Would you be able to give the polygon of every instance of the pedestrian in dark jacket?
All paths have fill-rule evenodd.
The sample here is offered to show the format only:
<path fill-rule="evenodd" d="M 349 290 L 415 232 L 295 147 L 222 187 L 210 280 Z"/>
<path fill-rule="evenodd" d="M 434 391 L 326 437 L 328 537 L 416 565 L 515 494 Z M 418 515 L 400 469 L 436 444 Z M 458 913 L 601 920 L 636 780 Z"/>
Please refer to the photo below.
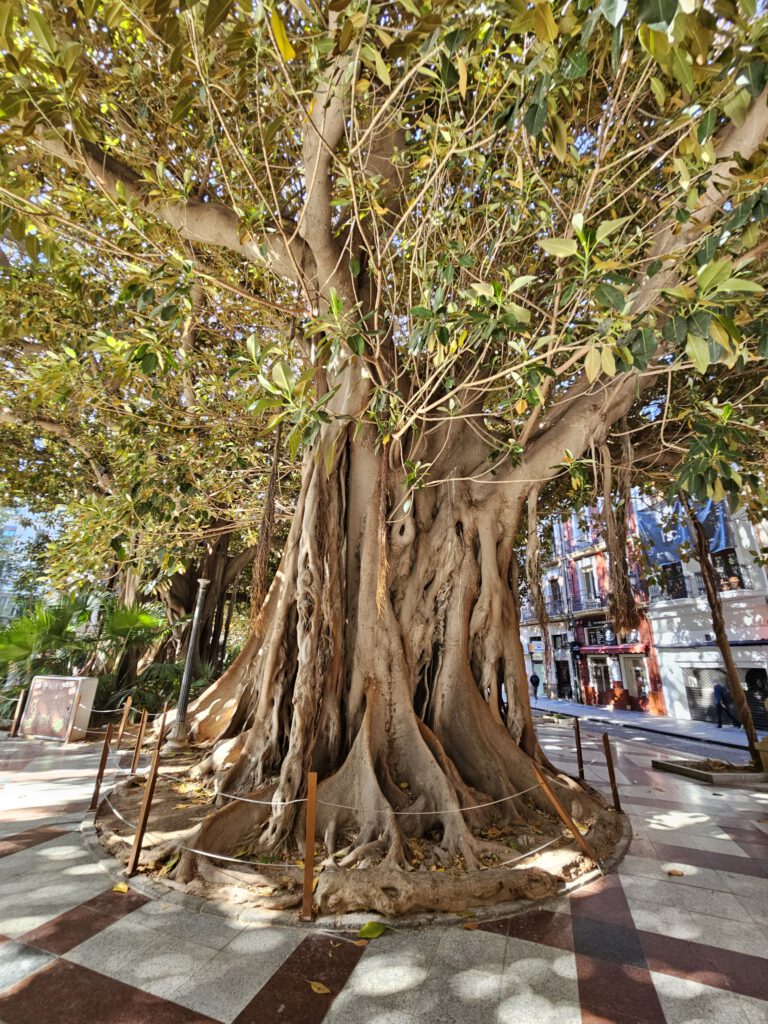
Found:
<path fill-rule="evenodd" d="M 714 688 L 714 695 L 715 707 L 717 718 L 717 727 L 722 729 L 723 719 L 724 712 L 734 726 L 739 727 L 740 723 L 734 718 L 729 709 L 730 699 L 730 695 L 722 683 L 717 683 Z"/>

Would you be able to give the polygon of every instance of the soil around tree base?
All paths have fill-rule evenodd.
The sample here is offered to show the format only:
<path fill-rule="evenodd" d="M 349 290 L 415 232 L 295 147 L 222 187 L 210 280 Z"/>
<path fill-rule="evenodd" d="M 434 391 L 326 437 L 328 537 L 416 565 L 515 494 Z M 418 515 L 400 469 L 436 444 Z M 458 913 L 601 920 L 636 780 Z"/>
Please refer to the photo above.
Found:
<path fill-rule="evenodd" d="M 707 759 L 703 760 L 679 760 L 672 761 L 652 760 L 652 767 L 658 770 L 681 775 L 695 780 L 722 787 L 759 786 L 768 784 L 768 772 L 759 771 L 748 763 L 738 765 L 718 760 Z"/>
<path fill-rule="evenodd" d="M 419 865 L 419 859 L 430 861 L 429 839 L 408 844 L 409 869 L 386 862 L 360 861 L 356 867 L 340 868 L 329 859 L 320 841 L 315 846 L 316 879 L 313 900 L 319 923 L 332 927 L 356 914 L 378 914 L 402 923 L 467 916 L 497 916 L 556 896 L 594 874 L 596 865 L 579 851 L 572 836 L 554 819 L 548 833 L 522 826 L 513 837 L 511 829 L 488 829 L 496 843 L 508 845 L 510 866 L 500 861 L 467 870 L 462 863 Z M 255 857 L 247 850 L 236 850 L 233 854 L 199 857 L 196 877 L 182 884 L 173 877 L 180 851 L 190 843 L 189 834 L 211 811 L 210 793 L 198 784 L 167 777 L 174 771 L 172 767 L 159 776 L 139 865 L 139 872 L 171 895 L 187 894 L 209 902 L 214 913 L 226 906 L 238 916 L 251 914 L 295 920 L 302 900 L 303 864 L 300 850 L 290 849 L 279 857 Z M 144 793 L 143 777 L 132 777 L 111 791 L 95 815 L 95 830 L 102 847 L 122 865 L 127 862 Z M 602 811 L 585 837 L 601 863 L 618 863 L 627 845 L 628 821 L 611 810 Z"/>

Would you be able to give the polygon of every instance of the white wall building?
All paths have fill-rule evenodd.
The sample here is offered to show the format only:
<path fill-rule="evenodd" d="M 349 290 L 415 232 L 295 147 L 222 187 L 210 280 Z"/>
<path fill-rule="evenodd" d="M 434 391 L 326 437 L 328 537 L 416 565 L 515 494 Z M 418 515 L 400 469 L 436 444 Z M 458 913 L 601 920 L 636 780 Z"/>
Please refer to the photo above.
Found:
<path fill-rule="evenodd" d="M 710 610 L 704 590 L 699 564 L 694 558 L 683 562 L 678 551 L 682 542 L 685 552 L 685 538 L 674 529 L 665 532 L 662 542 L 656 537 L 656 562 L 662 570 L 662 583 L 650 588 L 649 616 L 669 716 L 683 719 L 714 720 L 713 690 L 716 682 L 726 682 L 722 658 L 716 645 Z M 735 662 L 759 731 L 768 729 L 768 718 L 762 703 L 768 695 L 768 577 L 764 568 L 755 561 L 754 554 L 759 548 L 755 531 L 742 511 L 732 517 L 723 507 L 710 506 L 708 526 L 715 564 L 718 572 L 724 619 Z M 647 522 L 636 500 L 642 535 Z"/>

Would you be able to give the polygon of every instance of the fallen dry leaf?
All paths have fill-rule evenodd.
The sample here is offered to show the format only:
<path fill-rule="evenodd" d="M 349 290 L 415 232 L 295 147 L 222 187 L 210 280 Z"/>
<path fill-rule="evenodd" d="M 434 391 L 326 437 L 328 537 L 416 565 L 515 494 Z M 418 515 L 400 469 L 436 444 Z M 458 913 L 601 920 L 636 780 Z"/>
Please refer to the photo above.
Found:
<path fill-rule="evenodd" d="M 368 944 L 368 940 L 364 939 L 359 939 L 355 940 L 351 940 L 353 945 L 360 947 L 366 947 Z"/>
<path fill-rule="evenodd" d="M 320 994 L 330 994 L 330 989 L 322 983 L 318 981 L 310 981 L 309 983 L 311 988 L 315 993 Z"/>
<path fill-rule="evenodd" d="M 128 885 L 124 882 L 119 882 L 113 886 L 113 891 L 121 893 L 128 893 Z"/>
<path fill-rule="evenodd" d="M 683 877 L 684 875 L 684 871 L 674 868 L 667 870 L 668 876 Z"/>
<path fill-rule="evenodd" d="M 479 923 L 475 921 L 468 921 L 462 925 L 462 928 L 466 930 L 477 930 L 479 927 Z"/>

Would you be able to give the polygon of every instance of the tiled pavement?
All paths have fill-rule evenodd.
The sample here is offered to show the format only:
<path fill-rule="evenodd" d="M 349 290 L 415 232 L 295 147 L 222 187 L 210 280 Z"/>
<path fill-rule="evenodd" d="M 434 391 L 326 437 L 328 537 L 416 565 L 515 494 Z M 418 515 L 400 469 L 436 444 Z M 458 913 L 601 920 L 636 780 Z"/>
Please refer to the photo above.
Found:
<path fill-rule="evenodd" d="M 565 715 L 612 726 L 618 726 L 661 734 L 668 737 L 677 735 L 682 731 L 688 739 L 730 747 L 746 749 L 748 744 L 744 730 L 729 723 L 721 728 L 712 722 L 691 720 L 687 721 L 635 711 L 615 709 L 609 706 L 597 706 L 580 704 L 570 700 L 539 697 L 534 704 L 535 712 Z M 720 757 L 729 755 L 721 750 Z"/>
<path fill-rule="evenodd" d="M 112 890 L 110 881 L 83 847 L 76 827 L 88 803 L 98 750 L 8 739 L 0 733 L 0 1023 L 5 1024 L 204 1024 L 208 1022 L 276 1024 L 547 1024 L 764 1024 L 768 1019 L 768 792 L 713 789 L 650 770 L 650 757 L 658 755 L 660 737 L 623 735 L 614 743 L 622 798 L 636 837 L 618 873 L 519 917 L 480 924 L 479 928 L 443 927 L 391 931 L 362 950 L 345 937 L 285 927 L 251 925 Z M 541 730 L 546 749 L 556 764 L 575 770 L 571 729 L 552 725 Z M 588 779 L 604 782 L 598 729 L 584 727 Z M 321 981 L 331 993 L 313 992 L 311 981 Z"/>

